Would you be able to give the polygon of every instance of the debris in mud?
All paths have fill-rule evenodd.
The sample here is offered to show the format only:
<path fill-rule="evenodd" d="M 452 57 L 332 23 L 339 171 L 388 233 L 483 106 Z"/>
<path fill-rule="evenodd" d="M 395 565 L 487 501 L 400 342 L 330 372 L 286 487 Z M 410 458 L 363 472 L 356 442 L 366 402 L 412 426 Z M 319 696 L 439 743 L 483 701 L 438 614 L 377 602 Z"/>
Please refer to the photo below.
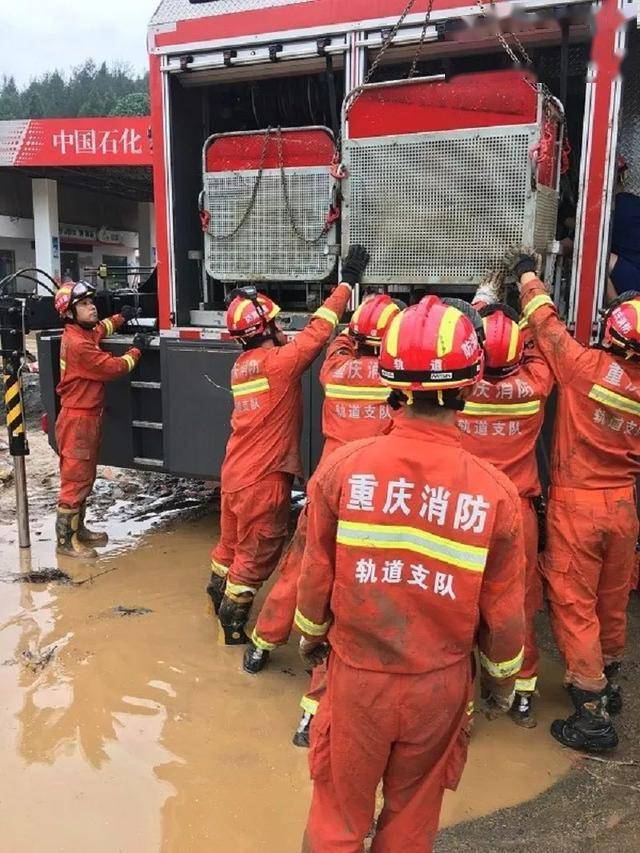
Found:
<path fill-rule="evenodd" d="M 21 653 L 21 658 L 26 667 L 36 674 L 42 671 L 52 660 L 57 647 L 54 645 L 47 649 L 33 651 L 29 649 L 25 650 Z"/>
<path fill-rule="evenodd" d="M 144 607 L 130 607 L 119 605 L 112 608 L 110 612 L 115 615 L 121 617 L 130 617 L 147 615 L 153 612 L 151 609 Z"/>
<path fill-rule="evenodd" d="M 21 574 L 11 576 L 11 581 L 15 583 L 43 584 L 52 583 L 59 583 L 72 586 L 74 582 L 68 574 L 57 568 L 49 568 L 45 567 Z"/>
<path fill-rule="evenodd" d="M 7 486 L 13 482 L 14 474 L 12 470 L 8 468 L 0 467 L 0 486 Z"/>

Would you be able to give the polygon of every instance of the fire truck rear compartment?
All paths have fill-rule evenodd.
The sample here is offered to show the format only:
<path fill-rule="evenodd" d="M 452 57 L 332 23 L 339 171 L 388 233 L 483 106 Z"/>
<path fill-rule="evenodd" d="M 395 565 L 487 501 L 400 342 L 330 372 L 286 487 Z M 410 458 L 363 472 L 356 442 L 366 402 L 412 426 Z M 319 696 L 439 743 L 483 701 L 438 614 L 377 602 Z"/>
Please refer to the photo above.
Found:
<path fill-rule="evenodd" d="M 223 81 L 238 74 L 236 69 L 217 70 L 203 76 L 200 72 L 187 72 L 171 75 L 169 81 L 173 231 L 173 258 L 175 274 L 175 324 L 179 326 L 221 325 L 221 312 L 229 285 L 206 276 L 204 239 L 196 202 L 203 186 L 202 145 L 213 134 L 297 127 L 325 126 L 335 132 L 340 108 L 345 94 L 341 60 L 334 56 L 333 82 L 337 111 L 333 104 L 329 76 L 320 57 L 311 71 L 307 63 L 288 62 L 261 69 L 266 76 L 257 80 L 254 68 L 250 80 Z M 567 87 L 567 133 L 572 152 L 570 173 L 563 180 L 562 193 L 570 202 L 577 186 L 585 74 L 589 47 L 578 43 L 569 48 Z M 271 294 L 289 311 L 306 312 L 310 297 L 321 298 L 335 277 L 335 273 L 324 283 L 282 279 L 277 282 L 260 282 L 260 287 Z M 477 56 L 433 60 L 420 64 L 419 75 L 471 73 L 510 67 L 504 54 L 496 52 Z M 446 282 L 440 277 L 422 279 L 420 270 L 417 278 L 404 282 L 390 275 L 386 285 L 411 302 L 428 290 L 469 295 L 471 285 L 457 287 L 461 282 Z M 534 54 L 535 71 L 556 97 L 562 89 L 559 46 L 539 48 Z M 378 79 L 401 79 L 408 71 L 403 63 L 387 65 L 380 70 Z M 299 70 L 304 64 L 306 73 L 287 74 L 288 69 Z M 374 282 L 377 287 L 385 285 L 379 275 Z M 490 171 L 496 164 L 486 163 L 485 167 Z M 455 186 L 446 191 L 455 195 Z"/>

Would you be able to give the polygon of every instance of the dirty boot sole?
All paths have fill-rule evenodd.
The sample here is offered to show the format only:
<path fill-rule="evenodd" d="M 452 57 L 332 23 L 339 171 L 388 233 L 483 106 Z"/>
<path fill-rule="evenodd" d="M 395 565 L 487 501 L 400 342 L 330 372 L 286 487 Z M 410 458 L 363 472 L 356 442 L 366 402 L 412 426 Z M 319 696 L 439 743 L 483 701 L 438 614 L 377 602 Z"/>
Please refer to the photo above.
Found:
<path fill-rule="evenodd" d="M 310 745 L 309 734 L 309 730 L 303 731 L 296 731 L 293 737 L 292 741 L 293 745 L 300 748 L 304 748 L 308 749 Z"/>
<path fill-rule="evenodd" d="M 90 547 L 105 547 L 109 542 L 109 538 L 107 534 L 102 532 L 96 532 L 85 530 L 77 534 L 79 542 Z"/>
<path fill-rule="evenodd" d="M 512 706 L 510 711 L 510 715 L 515 724 L 523 728 L 532 729 L 537 726 L 537 719 L 535 715 L 533 703 L 533 694 L 524 692 L 517 692 Z"/>
<path fill-rule="evenodd" d="M 617 733 L 613 727 L 609 726 L 596 733 L 586 734 L 566 720 L 554 720 L 550 728 L 551 735 L 564 746 L 579 751 L 590 753 L 599 753 L 613 749 L 618 746 L 619 741 Z"/>
<path fill-rule="evenodd" d="M 526 711 L 522 711 L 518 708 L 514 708 L 509 712 L 511 718 L 516 725 L 528 729 L 537 728 L 538 722 L 532 710 L 528 708 Z"/>
<path fill-rule="evenodd" d="M 84 546 L 80 549 L 77 549 L 72 546 L 62 546 L 58 545 L 56 549 L 56 555 L 79 559 L 96 559 L 98 556 L 97 552 L 92 548 Z"/>
<path fill-rule="evenodd" d="M 261 672 L 267 665 L 269 661 L 270 655 L 269 651 L 260 649 L 252 644 L 245 650 L 243 661 L 243 670 L 248 674 L 255 675 Z"/>

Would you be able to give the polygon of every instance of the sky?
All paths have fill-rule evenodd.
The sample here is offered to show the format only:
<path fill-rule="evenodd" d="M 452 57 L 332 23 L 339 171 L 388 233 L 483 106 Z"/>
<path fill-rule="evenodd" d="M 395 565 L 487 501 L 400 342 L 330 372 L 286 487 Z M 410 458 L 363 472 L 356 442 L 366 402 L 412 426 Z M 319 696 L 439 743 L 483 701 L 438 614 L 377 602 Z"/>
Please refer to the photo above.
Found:
<path fill-rule="evenodd" d="M 98 62 L 128 62 L 136 72 L 146 70 L 146 33 L 148 23 L 160 0 L 0 0 L 0 77 L 13 75 L 20 87 L 27 85 L 32 77 L 56 69 L 67 71 L 90 57 Z"/>

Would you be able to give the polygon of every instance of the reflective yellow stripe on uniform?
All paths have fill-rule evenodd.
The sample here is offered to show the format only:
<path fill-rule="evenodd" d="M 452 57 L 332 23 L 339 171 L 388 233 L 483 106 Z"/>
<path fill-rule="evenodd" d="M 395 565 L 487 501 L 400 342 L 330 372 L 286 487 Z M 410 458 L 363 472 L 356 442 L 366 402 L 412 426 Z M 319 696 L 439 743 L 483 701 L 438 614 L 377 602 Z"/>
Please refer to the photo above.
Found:
<path fill-rule="evenodd" d="M 113 335 L 115 330 L 113 322 L 109 318 L 102 321 L 105 331 L 107 337 Z"/>
<path fill-rule="evenodd" d="M 474 713 L 475 709 L 475 705 L 474 701 L 470 701 L 467 706 L 466 711 L 466 712 L 468 716 L 472 716 Z"/>
<path fill-rule="evenodd" d="M 253 394 L 262 393 L 270 390 L 269 380 L 265 377 L 249 381 L 232 385 L 232 393 L 234 398 Z"/>
<path fill-rule="evenodd" d="M 527 319 L 524 318 L 519 321 L 519 328 L 521 331 L 527 328 L 528 327 L 528 323 Z"/>
<path fill-rule="evenodd" d="M 406 550 L 433 558 L 456 567 L 476 572 L 483 572 L 488 554 L 487 548 L 465 544 L 429 533 L 420 529 L 407 526 L 369 524 L 339 520 L 336 542 L 340 544 L 353 547 L 385 549 L 397 549 Z"/>
<path fill-rule="evenodd" d="M 218 576 L 223 578 L 227 576 L 229 568 L 218 562 L 213 559 L 211 561 L 211 569 L 212 573 Z"/>
<path fill-rule="evenodd" d="M 515 688 L 516 692 L 534 692 L 536 688 L 537 682 L 537 677 L 533 677 L 528 679 L 516 679 Z"/>
<path fill-rule="evenodd" d="M 60 371 L 62 372 L 66 371 L 67 363 L 66 365 L 66 360 L 60 358 Z"/>
<path fill-rule="evenodd" d="M 319 705 L 318 700 L 315 700 L 306 695 L 304 695 L 301 700 L 300 705 L 301 709 L 312 716 L 316 715 Z"/>
<path fill-rule="evenodd" d="M 535 400 L 530 402 L 522 403 L 502 404 L 480 403 L 467 401 L 462 414 L 466 416 L 480 417 L 481 416 L 498 416 L 521 417 L 531 416 L 537 414 L 541 408 L 541 400 Z"/>
<path fill-rule="evenodd" d="M 265 651 L 271 651 L 275 650 L 278 646 L 267 641 L 262 639 L 257 633 L 255 629 L 254 630 L 251 637 L 251 642 L 258 648 Z"/>
<path fill-rule="evenodd" d="M 553 301 L 548 294 L 540 294 L 529 301 L 523 309 L 523 315 L 526 320 L 539 308 L 545 305 L 554 305 Z"/>
<path fill-rule="evenodd" d="M 313 317 L 320 318 L 330 323 L 333 327 L 337 326 L 339 320 L 338 316 L 335 312 L 329 309 L 324 306 L 322 306 L 314 313 Z"/>
<path fill-rule="evenodd" d="M 507 678 L 517 674 L 521 668 L 524 657 L 524 647 L 513 660 L 497 663 L 492 661 L 480 651 L 480 662 L 484 669 L 492 676 L 499 679 Z"/>
<path fill-rule="evenodd" d="M 316 623 L 310 620 L 306 617 L 296 608 L 294 621 L 297 627 L 304 633 L 313 636 L 321 637 L 326 634 L 331 624 L 331 620 L 321 624 Z"/>
<path fill-rule="evenodd" d="M 122 357 L 128 366 L 129 373 L 135 368 L 136 364 L 136 359 L 129 354 L 126 354 Z"/>
<path fill-rule="evenodd" d="M 357 400 L 368 400 L 382 402 L 386 402 L 389 396 L 389 389 L 385 387 L 375 386 L 359 386 L 361 387 L 332 384 L 327 384 L 325 391 L 326 398 L 336 399 Z"/>
<path fill-rule="evenodd" d="M 257 593 L 258 589 L 250 586 L 239 584 L 234 583 L 230 581 L 227 581 L 225 593 L 229 595 L 234 595 L 238 596 L 249 593 L 254 595 Z"/>
<path fill-rule="evenodd" d="M 589 393 L 589 398 L 604 405 L 606 405 L 623 412 L 636 415 L 640 415 L 640 403 L 602 386 L 594 385 Z"/>

